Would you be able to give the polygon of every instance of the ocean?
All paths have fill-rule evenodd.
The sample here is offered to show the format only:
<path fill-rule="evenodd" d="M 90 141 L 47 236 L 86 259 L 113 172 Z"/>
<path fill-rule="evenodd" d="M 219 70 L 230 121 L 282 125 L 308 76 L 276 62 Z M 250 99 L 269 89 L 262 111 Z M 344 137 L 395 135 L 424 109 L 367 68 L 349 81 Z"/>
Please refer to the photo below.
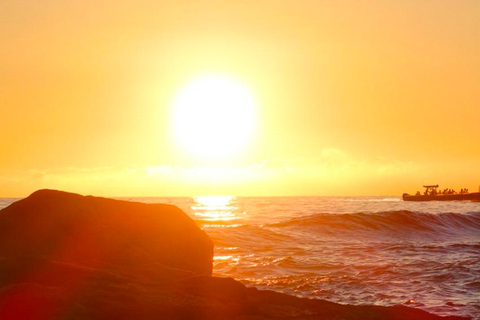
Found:
<path fill-rule="evenodd" d="M 319 298 L 344 304 L 403 305 L 419 308 L 435 314 L 469 316 L 473 319 L 480 319 L 480 203 L 455 201 L 449 202 L 405 202 L 398 197 L 248 197 L 207 196 L 188 198 L 120 198 L 126 200 L 150 203 L 167 203 L 177 205 L 193 218 L 215 243 L 214 276 L 233 277 L 248 286 L 278 291 L 302 297 Z M 4 207 L 19 199 L 0 199 L 0 209 Z"/>

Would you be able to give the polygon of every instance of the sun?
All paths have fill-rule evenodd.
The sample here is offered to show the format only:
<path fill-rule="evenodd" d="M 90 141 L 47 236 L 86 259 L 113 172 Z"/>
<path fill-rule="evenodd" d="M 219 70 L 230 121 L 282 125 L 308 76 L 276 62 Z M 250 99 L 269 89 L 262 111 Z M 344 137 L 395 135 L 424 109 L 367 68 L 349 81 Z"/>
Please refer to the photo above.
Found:
<path fill-rule="evenodd" d="M 182 147 L 198 156 L 206 158 L 222 158 L 234 155 L 241 151 L 249 141 L 254 131 L 256 123 L 256 104 L 253 96 L 245 84 L 228 77 L 215 75 L 196 77 L 183 86 L 176 95 L 173 104 L 173 129 L 176 140 Z"/>

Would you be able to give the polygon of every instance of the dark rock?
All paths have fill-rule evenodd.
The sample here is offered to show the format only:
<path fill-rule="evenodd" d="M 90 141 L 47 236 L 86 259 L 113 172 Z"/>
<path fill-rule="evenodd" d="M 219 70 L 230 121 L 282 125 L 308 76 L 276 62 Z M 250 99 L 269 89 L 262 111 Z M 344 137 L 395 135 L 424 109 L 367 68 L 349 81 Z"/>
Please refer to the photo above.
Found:
<path fill-rule="evenodd" d="M 153 264 L 158 264 L 170 268 L 180 269 L 203 275 L 210 275 L 212 270 L 213 244 L 209 237 L 197 227 L 193 220 L 177 207 L 170 205 L 137 203 L 75 194 L 51 190 L 40 190 L 0 211 L 0 257 L 41 257 L 98 269 L 113 269 L 126 271 Z"/>
<path fill-rule="evenodd" d="M 231 278 L 208 277 L 202 276 L 186 278 L 179 281 L 174 284 L 175 288 L 179 290 L 197 295 L 211 298 L 228 303 L 233 301 L 238 302 L 243 302 L 247 296 L 247 291 L 245 286 L 239 282 Z"/>

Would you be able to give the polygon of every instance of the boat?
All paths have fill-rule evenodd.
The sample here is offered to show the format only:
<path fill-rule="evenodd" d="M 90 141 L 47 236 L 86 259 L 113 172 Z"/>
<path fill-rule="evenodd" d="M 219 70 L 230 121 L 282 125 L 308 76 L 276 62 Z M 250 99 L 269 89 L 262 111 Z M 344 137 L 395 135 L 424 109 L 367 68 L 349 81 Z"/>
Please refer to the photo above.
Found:
<path fill-rule="evenodd" d="M 402 196 L 403 201 L 480 201 L 480 192 L 462 192 L 458 193 L 454 191 L 445 192 L 437 191 L 438 185 L 425 185 L 422 187 L 426 188 L 425 192 L 421 195 L 419 191 L 415 195 L 411 195 L 405 192 Z"/>

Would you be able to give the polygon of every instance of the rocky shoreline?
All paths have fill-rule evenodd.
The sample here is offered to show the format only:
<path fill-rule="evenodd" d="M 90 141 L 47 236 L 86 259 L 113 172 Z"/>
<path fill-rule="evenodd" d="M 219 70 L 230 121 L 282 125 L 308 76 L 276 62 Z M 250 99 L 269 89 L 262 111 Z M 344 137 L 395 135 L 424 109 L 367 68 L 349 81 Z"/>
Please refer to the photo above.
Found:
<path fill-rule="evenodd" d="M 75 194 L 51 190 L 40 190 L 0 211 L 0 319 L 231 319 L 408 319 L 465 319 L 460 317 L 440 317 L 421 310 L 403 306 L 384 307 L 342 305 L 322 300 L 299 298 L 280 293 L 248 287 L 230 278 L 212 277 L 213 242 L 181 209 L 171 205 L 137 203 Z"/>

